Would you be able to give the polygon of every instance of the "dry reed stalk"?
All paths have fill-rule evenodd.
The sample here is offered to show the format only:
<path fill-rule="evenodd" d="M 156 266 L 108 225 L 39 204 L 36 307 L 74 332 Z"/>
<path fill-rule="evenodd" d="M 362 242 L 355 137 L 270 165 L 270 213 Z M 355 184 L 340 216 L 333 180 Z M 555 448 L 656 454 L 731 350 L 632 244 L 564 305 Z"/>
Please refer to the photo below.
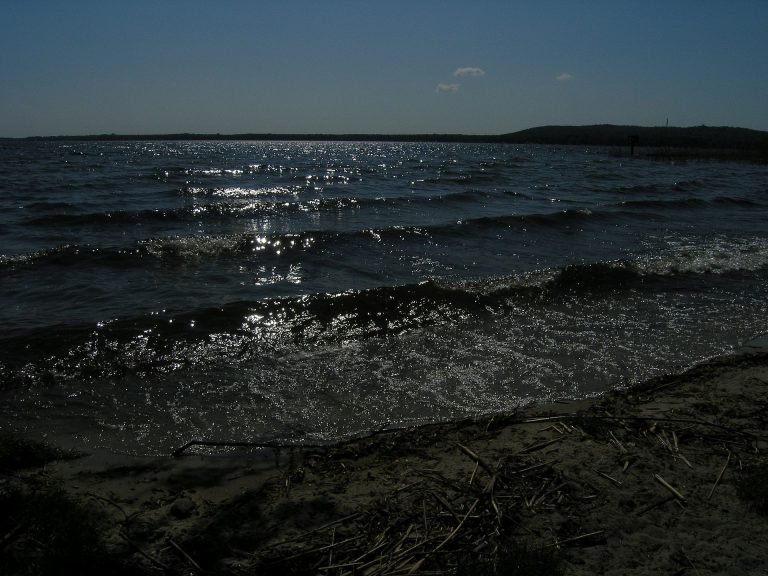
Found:
<path fill-rule="evenodd" d="M 411 523 L 403 535 L 399 540 L 395 546 L 394 550 L 395 552 L 399 552 L 403 544 L 408 538 L 410 535 L 414 527 Z"/>
<path fill-rule="evenodd" d="M 555 423 L 541 430 L 541 432 L 544 432 L 549 430 L 553 430 L 557 432 L 557 433 L 561 435 L 565 434 L 565 433 L 564 429 L 562 429 Z"/>
<path fill-rule="evenodd" d="M 332 544 L 305 550 L 302 551 L 287 557 L 281 558 L 282 561 L 292 560 L 299 557 L 319 552 L 323 552 L 327 550 L 331 549 L 336 546 L 340 546 L 349 542 L 355 541 L 364 538 L 364 535 L 359 535 Z"/>
<path fill-rule="evenodd" d="M 611 436 L 612 442 L 617 448 L 621 453 L 625 454 L 628 452 L 621 442 L 617 439 L 613 432 L 614 431 L 609 431 L 609 435 Z"/>
<path fill-rule="evenodd" d="M 719 473 L 714 484 L 711 489 L 708 495 L 708 499 L 712 499 L 711 498 L 716 488 L 720 482 L 725 472 L 725 471 L 729 464 L 731 457 L 731 453 L 732 452 L 728 451 L 727 458 L 725 463 Z"/>
<path fill-rule="evenodd" d="M 690 462 L 688 460 L 682 453 L 678 453 L 677 455 L 690 469 L 694 469 L 694 468 Z"/>
<path fill-rule="evenodd" d="M 361 515 L 361 512 L 357 512 L 334 521 L 325 524 L 319 527 L 312 529 L 292 538 L 268 545 L 263 547 L 262 550 L 267 550 L 284 545 L 285 544 L 292 543 L 303 539 L 310 535 L 321 531 L 339 524 L 341 524 L 353 519 Z"/>
<path fill-rule="evenodd" d="M 650 511 L 671 501 L 676 499 L 674 495 L 670 495 L 645 506 L 636 512 L 635 515 L 639 517 Z"/>
<path fill-rule="evenodd" d="M 537 491 L 531 496 L 530 500 L 526 500 L 526 507 L 533 510 L 534 504 L 542 493 L 544 492 L 551 481 L 551 479 L 547 478 L 542 483 Z"/>
<path fill-rule="evenodd" d="M 479 499 L 475 499 L 475 500 L 465 515 L 460 522 L 454 529 L 432 552 L 437 552 L 455 536 L 461 528 L 471 513 L 472 513 L 479 502 Z"/>
<path fill-rule="evenodd" d="M 387 574 L 393 566 L 403 558 L 415 550 L 427 544 L 436 538 L 430 538 L 424 540 L 405 550 L 394 555 L 390 555 L 390 559 L 387 560 L 387 564 L 382 564 L 383 556 L 360 567 L 362 573 L 368 576 L 373 576 L 377 574 Z M 373 566 L 378 560 L 380 565 L 377 567 Z"/>
<path fill-rule="evenodd" d="M 654 479 L 658 482 L 673 494 L 677 498 L 684 503 L 687 499 L 676 489 L 670 484 L 662 477 L 658 474 L 654 474 Z"/>
<path fill-rule="evenodd" d="M 547 467 L 548 467 L 558 461 L 556 460 L 552 460 L 550 461 L 533 465 L 519 470 L 515 470 L 509 473 L 510 474 L 517 475 Z"/>
<path fill-rule="evenodd" d="M 457 442 L 457 445 L 461 451 L 472 459 L 476 461 L 489 475 L 493 476 L 496 474 L 496 470 L 485 460 L 469 448 Z"/>
<path fill-rule="evenodd" d="M 661 433 L 663 437 L 663 443 L 666 448 L 671 452 L 669 453 L 674 453 L 674 450 L 671 442 L 667 434 L 666 430 L 662 430 Z"/>
<path fill-rule="evenodd" d="M 0 550 L 4 549 L 7 546 L 19 535 L 24 527 L 24 524 L 20 522 L 6 534 L 0 540 Z"/>
<path fill-rule="evenodd" d="M 437 492 L 431 491 L 430 494 L 450 513 L 458 523 L 460 519 L 453 509 L 448 501 L 446 500 L 439 494 Z"/>
<path fill-rule="evenodd" d="M 418 480 L 416 481 L 411 483 L 395 489 L 393 493 L 399 493 L 399 492 L 407 490 L 423 482 L 422 480 Z"/>
<path fill-rule="evenodd" d="M 163 570 L 167 573 L 174 573 L 170 566 L 167 565 L 152 556 L 146 552 L 135 542 L 131 539 L 121 530 L 119 533 L 120 537 L 121 537 L 127 542 L 142 556 Z"/>
<path fill-rule="evenodd" d="M 603 472 L 595 470 L 599 475 L 607 479 L 612 482 L 619 487 L 623 485 L 620 481 Z"/>
<path fill-rule="evenodd" d="M 525 447 L 519 451 L 515 453 L 515 455 L 526 454 L 542 449 L 548 446 L 558 442 L 562 440 L 565 436 L 559 436 L 559 437 L 546 441 L 538 443 L 533 444 Z"/>
<path fill-rule="evenodd" d="M 334 526 L 332 531 L 331 538 L 331 546 L 335 545 L 336 527 L 337 526 Z M 333 552 L 334 548 L 332 547 L 331 548 L 329 552 L 329 557 L 328 562 L 330 565 L 333 561 Z"/>
<path fill-rule="evenodd" d="M 373 554 L 386 546 L 387 542 L 384 541 L 385 533 L 383 533 L 378 540 L 378 543 L 374 543 L 374 547 L 365 552 L 365 553 L 354 560 L 353 563 L 357 564 L 361 564 L 361 561 L 368 556 Z"/>
<path fill-rule="evenodd" d="M 178 544 L 171 538 L 168 538 L 168 542 L 182 557 L 200 573 L 206 573 L 189 554 Z"/>
<path fill-rule="evenodd" d="M 119 510 L 122 514 L 124 518 L 124 522 L 126 523 L 131 519 L 129 518 L 137 513 L 129 516 L 125 511 L 118 503 L 111 499 L 91 492 L 86 492 L 87 496 L 97 499 L 110 504 Z"/>
<path fill-rule="evenodd" d="M 468 485 L 472 486 L 477 471 L 479 466 L 479 462 L 475 462 L 475 465 L 469 480 Z"/>
<path fill-rule="evenodd" d="M 545 545 L 544 548 L 554 547 L 558 547 L 564 544 L 570 544 L 584 540 L 599 535 L 606 533 L 604 530 L 597 531 L 581 535 L 557 541 L 553 543 Z"/>
<path fill-rule="evenodd" d="M 348 563 L 338 564 L 321 567 L 318 568 L 318 571 L 326 571 L 352 567 L 353 568 L 361 565 L 360 563 L 354 562 L 350 562 Z"/>

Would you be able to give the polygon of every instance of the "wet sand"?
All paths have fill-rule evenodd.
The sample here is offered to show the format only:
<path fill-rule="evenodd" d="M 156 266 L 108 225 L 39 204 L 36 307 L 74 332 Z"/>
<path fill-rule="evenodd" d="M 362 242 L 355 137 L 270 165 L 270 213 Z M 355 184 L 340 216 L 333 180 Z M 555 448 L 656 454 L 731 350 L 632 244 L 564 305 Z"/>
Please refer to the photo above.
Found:
<path fill-rule="evenodd" d="M 100 535 L 109 551 L 129 573 L 220 574 L 452 574 L 460 571 L 492 574 L 495 561 L 559 563 L 561 574 L 702 574 L 768 574 L 768 518 L 759 512 L 760 486 L 744 489 L 744 479 L 768 465 L 768 353 L 757 345 L 744 354 L 713 360 L 679 375 L 663 377 L 589 401 L 567 402 L 479 419 L 386 432 L 327 448 L 243 448 L 220 455 L 198 455 L 193 446 L 176 457 L 128 459 L 95 455 L 4 475 L 1 487 L 21 486 L 43 492 L 57 490 L 99 514 Z M 21 521 L 15 534 L 2 536 L 1 553 L 24 556 L 32 538 Z"/>

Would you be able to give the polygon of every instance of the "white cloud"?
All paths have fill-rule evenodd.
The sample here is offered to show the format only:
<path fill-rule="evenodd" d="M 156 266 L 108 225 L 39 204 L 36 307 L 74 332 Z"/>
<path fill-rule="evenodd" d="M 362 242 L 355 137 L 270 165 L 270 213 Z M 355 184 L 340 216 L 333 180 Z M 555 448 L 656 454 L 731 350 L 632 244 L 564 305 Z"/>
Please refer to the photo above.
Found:
<path fill-rule="evenodd" d="M 452 74 L 456 77 L 479 76 L 484 76 L 485 72 L 483 69 L 475 67 L 463 67 L 455 70 L 456 71 Z"/>
<path fill-rule="evenodd" d="M 568 73 L 562 73 L 556 77 L 557 80 L 561 82 L 565 82 L 569 81 L 573 79 L 572 75 Z"/>
<path fill-rule="evenodd" d="M 441 83 L 437 85 L 436 92 L 441 93 L 454 93 L 458 91 L 460 87 L 460 84 L 445 84 Z"/>

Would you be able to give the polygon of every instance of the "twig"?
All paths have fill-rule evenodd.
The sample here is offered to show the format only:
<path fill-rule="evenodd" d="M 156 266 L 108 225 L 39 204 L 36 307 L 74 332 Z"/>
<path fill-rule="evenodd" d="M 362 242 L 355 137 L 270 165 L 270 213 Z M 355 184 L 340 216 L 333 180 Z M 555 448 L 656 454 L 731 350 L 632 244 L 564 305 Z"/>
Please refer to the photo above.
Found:
<path fill-rule="evenodd" d="M 716 488 L 720 482 L 727 467 L 728 467 L 731 457 L 731 453 L 732 452 L 728 451 L 727 458 L 725 463 L 719 473 L 714 484 L 709 492 L 708 499 L 712 499 L 711 498 Z"/>
<path fill-rule="evenodd" d="M 205 573 L 205 572 L 194 559 L 181 548 L 172 538 L 168 538 L 168 543 L 188 562 L 200 573 Z"/>

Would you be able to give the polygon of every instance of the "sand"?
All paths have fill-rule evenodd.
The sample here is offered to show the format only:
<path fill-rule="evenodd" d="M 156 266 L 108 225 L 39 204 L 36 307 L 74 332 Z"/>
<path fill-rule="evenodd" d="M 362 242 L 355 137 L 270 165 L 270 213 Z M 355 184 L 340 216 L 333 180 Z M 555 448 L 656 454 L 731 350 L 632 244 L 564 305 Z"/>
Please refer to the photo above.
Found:
<path fill-rule="evenodd" d="M 98 454 L 3 475 L 1 487 L 21 485 L 39 491 L 60 489 L 70 498 L 99 513 L 100 538 L 129 573 L 165 574 L 417 574 L 494 573 L 494 562 L 511 561 L 503 573 L 555 573 L 546 568 L 514 568 L 519 564 L 558 564 L 560 573 L 571 575 L 692 574 L 768 574 L 768 517 L 759 511 L 762 484 L 744 484 L 754 471 L 768 467 L 768 353 L 757 346 L 738 355 L 712 360 L 682 374 L 654 379 L 630 390 L 613 392 L 594 400 L 562 403 L 479 419 L 385 432 L 332 447 L 241 449 L 203 457 L 190 448 L 177 457 L 127 459 Z M 0 535 L 1 554 L 28 554 L 31 538 L 20 521 L 14 534 Z M 36 542 L 38 554 L 45 554 L 45 543 Z"/>

